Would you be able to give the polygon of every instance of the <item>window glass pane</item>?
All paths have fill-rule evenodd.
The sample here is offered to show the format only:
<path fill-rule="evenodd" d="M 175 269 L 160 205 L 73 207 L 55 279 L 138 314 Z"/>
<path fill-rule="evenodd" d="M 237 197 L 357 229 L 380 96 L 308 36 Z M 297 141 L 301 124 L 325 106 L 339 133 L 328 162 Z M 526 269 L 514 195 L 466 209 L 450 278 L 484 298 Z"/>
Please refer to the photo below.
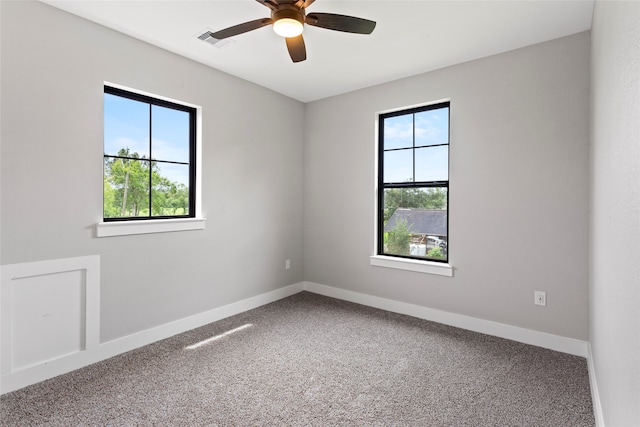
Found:
<path fill-rule="evenodd" d="M 127 149 L 130 154 L 137 153 L 139 157 L 144 157 L 149 158 L 149 104 L 110 94 L 104 93 L 104 153 L 108 155 L 127 155 Z"/>
<path fill-rule="evenodd" d="M 442 144 L 449 144 L 449 138 L 448 107 L 426 111 L 415 114 L 415 147 Z"/>
<path fill-rule="evenodd" d="M 412 187 L 410 188 L 388 188 L 384 190 L 384 216 L 383 221 L 386 223 L 398 207 L 402 209 L 413 208 L 434 209 L 447 210 L 447 187 L 426 188 L 422 187 Z"/>
<path fill-rule="evenodd" d="M 413 147 L 413 115 L 411 114 L 392 117 L 384 118 L 384 150 L 399 148 L 404 148 Z"/>
<path fill-rule="evenodd" d="M 383 231 L 383 250 L 385 254 L 416 257 L 434 260 L 447 260 L 447 190 L 444 186 L 436 188 L 397 188 L 384 190 Z"/>
<path fill-rule="evenodd" d="M 385 152 L 384 155 L 384 175 L 383 179 L 385 183 L 396 183 L 413 181 L 413 149 L 408 149 L 406 150 L 401 150 Z"/>
<path fill-rule="evenodd" d="M 154 162 L 154 172 L 152 178 L 153 183 L 152 204 L 152 216 L 176 216 L 189 214 L 189 165 Z"/>
<path fill-rule="evenodd" d="M 149 215 L 149 162 L 145 160 L 137 160 L 114 158 L 105 158 L 104 173 L 104 217 L 108 218 L 123 217 L 121 218 L 144 216 Z"/>
<path fill-rule="evenodd" d="M 190 125 L 188 112 L 152 105 L 152 155 L 154 160 L 163 160 L 177 162 L 189 162 L 189 129 Z"/>
<path fill-rule="evenodd" d="M 448 180 L 448 145 L 440 146 L 421 148 L 415 150 L 415 169 L 415 182 L 444 181 Z"/>

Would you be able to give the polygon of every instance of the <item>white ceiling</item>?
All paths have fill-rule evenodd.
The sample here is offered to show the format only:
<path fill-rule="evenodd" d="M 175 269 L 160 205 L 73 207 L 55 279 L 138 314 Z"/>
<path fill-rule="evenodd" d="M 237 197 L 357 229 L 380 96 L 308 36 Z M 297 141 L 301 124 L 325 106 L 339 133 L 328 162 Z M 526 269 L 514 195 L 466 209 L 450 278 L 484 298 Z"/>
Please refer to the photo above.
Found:
<path fill-rule="evenodd" d="M 294 64 L 290 59 L 283 39 L 275 34 L 269 26 L 231 38 L 233 42 L 221 48 L 196 39 L 205 30 L 216 31 L 239 23 L 270 16 L 270 10 L 254 0 L 106 0 L 40 0 L 46 3 L 236 76 L 305 102 L 327 97 L 511 50 L 590 29 L 594 0 L 509 1 L 459 0 L 421 1 L 316 0 L 306 12 L 324 12 L 356 16 L 376 21 L 378 25 L 371 35 L 348 34 L 305 25 L 304 35 L 308 60 Z"/>

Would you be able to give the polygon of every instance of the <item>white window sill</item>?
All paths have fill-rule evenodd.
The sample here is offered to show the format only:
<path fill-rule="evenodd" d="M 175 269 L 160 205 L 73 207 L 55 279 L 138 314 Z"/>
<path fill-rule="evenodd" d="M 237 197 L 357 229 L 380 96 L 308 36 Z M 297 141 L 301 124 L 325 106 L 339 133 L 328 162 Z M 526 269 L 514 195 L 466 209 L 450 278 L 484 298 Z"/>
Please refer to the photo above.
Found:
<path fill-rule="evenodd" d="M 182 231 L 204 229 L 206 218 L 181 218 L 177 219 L 148 220 L 136 221 L 127 221 L 101 222 L 96 225 L 96 233 L 97 237 L 106 237 L 128 235 L 156 233 Z"/>
<path fill-rule="evenodd" d="M 452 277 L 453 275 L 453 267 L 449 264 L 435 262 L 416 260 L 404 258 L 391 257 L 378 255 L 374 255 L 370 257 L 370 265 L 382 267 L 398 269 L 423 273 Z"/>

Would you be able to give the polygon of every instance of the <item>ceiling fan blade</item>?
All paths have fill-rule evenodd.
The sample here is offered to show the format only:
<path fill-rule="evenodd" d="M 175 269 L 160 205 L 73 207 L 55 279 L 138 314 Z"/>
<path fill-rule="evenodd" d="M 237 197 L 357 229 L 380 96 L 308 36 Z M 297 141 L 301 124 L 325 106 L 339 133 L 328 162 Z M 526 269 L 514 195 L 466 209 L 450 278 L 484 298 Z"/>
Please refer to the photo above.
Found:
<path fill-rule="evenodd" d="M 278 4 L 277 0 L 276 1 L 272 0 L 256 0 L 256 1 L 269 8 L 275 11 L 276 9 L 277 11 Z"/>
<path fill-rule="evenodd" d="M 211 34 L 211 38 L 212 37 L 219 40 L 227 38 L 247 32 L 260 28 L 264 26 L 272 24 L 272 18 L 263 18 L 261 19 L 255 20 L 236 25 L 216 32 Z"/>
<path fill-rule="evenodd" d="M 327 13 L 311 13 L 306 16 L 306 23 L 310 25 L 333 30 L 351 33 L 364 34 L 371 34 L 376 26 L 376 22 L 365 19 L 350 16 Z"/>
<path fill-rule="evenodd" d="M 304 40 L 302 35 L 298 35 L 300 36 L 290 38 L 286 38 L 286 44 L 291 58 L 293 62 L 300 62 L 306 60 L 306 50 Z"/>

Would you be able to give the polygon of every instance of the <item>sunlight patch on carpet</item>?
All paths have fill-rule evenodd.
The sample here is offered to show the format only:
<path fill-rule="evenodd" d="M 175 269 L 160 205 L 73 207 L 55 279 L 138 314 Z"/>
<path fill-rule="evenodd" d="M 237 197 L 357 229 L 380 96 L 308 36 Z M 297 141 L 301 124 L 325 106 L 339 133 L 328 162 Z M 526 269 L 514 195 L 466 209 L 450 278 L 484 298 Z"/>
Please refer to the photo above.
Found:
<path fill-rule="evenodd" d="M 253 324 L 246 324 L 239 327 L 220 334 L 204 340 L 186 347 L 184 349 L 191 350 L 196 349 L 200 347 L 235 333 L 253 326 Z"/>

